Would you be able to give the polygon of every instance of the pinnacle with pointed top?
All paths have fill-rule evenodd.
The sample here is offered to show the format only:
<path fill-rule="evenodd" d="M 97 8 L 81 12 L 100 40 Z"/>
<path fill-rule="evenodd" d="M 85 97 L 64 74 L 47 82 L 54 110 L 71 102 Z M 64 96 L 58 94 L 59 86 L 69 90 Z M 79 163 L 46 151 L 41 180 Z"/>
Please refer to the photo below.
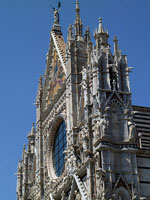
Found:
<path fill-rule="evenodd" d="M 21 162 L 19 158 L 18 165 L 18 170 L 19 170 L 21 166 Z"/>
<path fill-rule="evenodd" d="M 35 128 L 34 123 L 33 121 L 31 131 L 31 135 L 35 135 Z"/>
<path fill-rule="evenodd" d="M 87 30 L 85 32 L 85 41 L 91 41 L 91 36 L 89 27 L 87 27 Z"/>
<path fill-rule="evenodd" d="M 97 32 L 97 28 L 94 34 L 94 37 L 96 41 L 96 48 L 99 49 L 105 47 L 103 48 L 107 48 L 109 44 L 108 45 L 108 40 L 109 36 L 108 31 L 104 31 L 102 23 L 102 18 L 99 18 L 99 23 L 98 30 Z"/>
<path fill-rule="evenodd" d="M 24 157 L 26 145 L 24 143 L 23 147 L 22 158 L 24 161 Z"/>
<path fill-rule="evenodd" d="M 75 27 L 75 36 L 77 40 L 83 40 L 83 37 L 82 32 L 83 26 L 82 22 L 80 18 L 80 11 L 79 2 L 80 1 L 76 0 L 76 17 L 74 25 Z"/>
<path fill-rule="evenodd" d="M 31 145 L 29 141 L 28 146 L 28 150 L 27 148 L 28 153 L 31 152 Z"/>
<path fill-rule="evenodd" d="M 76 0 L 76 20 L 77 18 L 80 19 L 80 13 L 79 0 Z"/>
<path fill-rule="evenodd" d="M 72 24 L 71 24 L 68 29 L 68 34 L 67 39 L 69 40 L 73 39 L 73 29 Z"/>
<path fill-rule="evenodd" d="M 100 16 L 99 21 L 99 27 L 98 32 L 100 33 L 104 33 L 104 30 L 102 24 L 102 18 Z"/>
<path fill-rule="evenodd" d="M 114 56 L 118 56 L 120 52 L 119 50 L 118 41 L 116 36 L 114 36 L 114 41 L 113 39 L 114 45 Z"/>
<path fill-rule="evenodd" d="M 30 137 L 30 132 L 28 132 L 28 137 Z"/>

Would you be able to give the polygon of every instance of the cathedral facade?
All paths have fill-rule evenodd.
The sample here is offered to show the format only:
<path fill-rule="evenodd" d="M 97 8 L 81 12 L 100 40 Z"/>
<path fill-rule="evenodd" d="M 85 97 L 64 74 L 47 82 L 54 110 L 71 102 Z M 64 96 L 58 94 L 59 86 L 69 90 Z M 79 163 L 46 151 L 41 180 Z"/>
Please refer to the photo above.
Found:
<path fill-rule="evenodd" d="M 78 0 L 76 0 L 76 16 L 74 24 L 69 26 L 68 32 L 67 43 L 64 42 L 59 21 L 59 7 L 54 9 L 54 22 L 51 32 L 51 36 L 49 50 L 46 57 L 46 65 L 45 75 L 40 77 L 39 82 L 36 100 L 36 126 L 32 123 L 32 128 L 28 135 L 28 143 L 27 147 L 24 146 L 21 160 L 19 160 L 17 174 L 17 200 L 131 200 L 150 199 L 150 108 L 132 105 L 132 100 L 130 87 L 129 74 L 131 69 L 128 65 L 126 56 L 122 54 L 119 48 L 117 38 L 114 36 L 114 51 L 112 54 L 108 40 L 109 37 L 108 32 L 104 31 L 101 17 L 99 20 L 99 25 L 94 34 L 95 46 L 91 40 L 91 35 L 88 27 L 83 35 L 83 25 L 80 16 L 80 9 Z"/>

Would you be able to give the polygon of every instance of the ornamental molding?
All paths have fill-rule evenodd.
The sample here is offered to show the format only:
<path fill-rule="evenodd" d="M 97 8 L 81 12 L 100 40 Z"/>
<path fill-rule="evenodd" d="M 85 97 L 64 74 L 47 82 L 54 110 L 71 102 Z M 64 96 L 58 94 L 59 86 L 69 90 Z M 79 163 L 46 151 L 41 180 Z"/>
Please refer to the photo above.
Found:
<path fill-rule="evenodd" d="M 54 179 L 58 179 L 59 177 L 56 176 L 53 168 L 52 156 L 53 146 L 54 140 L 56 133 L 58 127 L 61 122 L 65 121 L 66 124 L 65 115 L 61 114 L 59 115 L 53 119 L 53 121 L 48 133 L 47 138 L 47 145 L 46 143 L 47 149 L 46 147 L 47 151 L 47 162 L 48 174 L 50 178 Z"/>

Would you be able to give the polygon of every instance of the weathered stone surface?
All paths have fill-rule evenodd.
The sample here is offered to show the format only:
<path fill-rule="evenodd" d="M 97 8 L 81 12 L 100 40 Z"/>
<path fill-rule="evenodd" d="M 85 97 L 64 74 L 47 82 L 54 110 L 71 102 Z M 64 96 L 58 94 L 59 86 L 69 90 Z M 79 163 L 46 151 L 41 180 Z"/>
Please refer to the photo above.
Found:
<path fill-rule="evenodd" d="M 46 57 L 46 61 L 47 65 L 44 77 L 45 81 L 43 85 L 43 76 L 40 77 L 36 101 L 36 128 L 32 125 L 31 133 L 28 134 L 28 145 L 26 149 L 24 145 L 22 159 L 18 162 L 17 183 L 17 200 L 76 200 L 107 200 L 114 199 L 119 200 L 144 199 L 150 199 L 150 109 L 144 107 L 132 106 L 129 76 L 130 69 L 127 62 L 127 57 L 120 52 L 117 37 L 114 38 L 114 55 L 110 50 L 110 46 L 108 42 L 109 34 L 103 30 L 101 17 L 99 20 L 99 26 L 94 35 L 96 43 L 95 48 L 91 40 L 90 29 L 88 27 L 83 37 L 83 25 L 80 16 L 79 2 L 76 0 L 76 17 L 74 25 L 75 31 L 75 36 L 73 33 L 73 26 L 69 26 L 67 44 L 65 44 L 61 31 L 59 20 L 59 15 L 60 5 L 54 9 L 54 24 L 52 28 L 49 50 Z M 57 136 L 60 125 L 64 121 L 66 125 L 66 138 L 67 146 L 65 143 L 64 129 L 58 137 Z M 59 163 L 58 169 L 65 164 L 58 176 L 56 167 L 56 156 Z M 66 158 L 57 156 L 60 152 L 55 150 L 58 149 L 63 152 Z"/>

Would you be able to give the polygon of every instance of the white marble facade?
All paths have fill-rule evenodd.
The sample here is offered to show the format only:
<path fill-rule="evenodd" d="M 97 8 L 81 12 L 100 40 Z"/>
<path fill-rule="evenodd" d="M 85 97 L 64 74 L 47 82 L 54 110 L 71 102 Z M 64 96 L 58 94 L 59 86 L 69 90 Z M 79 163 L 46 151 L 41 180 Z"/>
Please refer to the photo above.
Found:
<path fill-rule="evenodd" d="M 17 200 L 112 200 L 131 200 L 150 199 L 150 109 L 143 107 L 133 106 L 130 88 L 129 75 L 131 69 L 128 65 L 126 56 L 121 54 L 116 36 L 114 38 L 114 52 L 110 52 L 110 46 L 108 42 L 109 34 L 104 31 L 101 17 L 99 20 L 99 25 L 94 34 L 96 46 L 91 41 L 91 37 L 89 27 L 83 35 L 83 25 L 80 16 L 80 9 L 78 0 L 76 0 L 76 17 L 74 25 L 69 27 L 67 43 L 64 42 L 59 21 L 59 14 L 60 4 L 54 10 L 54 24 L 51 31 L 51 36 L 49 50 L 46 57 L 47 65 L 44 77 L 45 81 L 40 76 L 36 102 L 36 110 L 37 114 L 36 123 L 36 127 L 33 122 L 31 131 L 28 135 L 28 144 L 27 149 L 24 145 L 22 159 L 18 162 L 17 183 Z M 61 123 L 66 125 L 61 128 L 60 127 Z"/>

